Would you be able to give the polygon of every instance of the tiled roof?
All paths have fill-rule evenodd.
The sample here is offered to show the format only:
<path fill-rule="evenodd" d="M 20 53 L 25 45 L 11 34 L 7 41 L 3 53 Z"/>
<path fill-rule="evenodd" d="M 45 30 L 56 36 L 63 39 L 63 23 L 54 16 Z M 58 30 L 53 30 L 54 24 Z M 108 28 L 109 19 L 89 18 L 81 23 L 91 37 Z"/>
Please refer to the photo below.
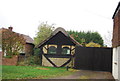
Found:
<path fill-rule="evenodd" d="M 33 39 L 29 36 L 27 35 L 23 35 L 24 39 L 26 39 L 26 43 L 34 43 Z"/>
<path fill-rule="evenodd" d="M 34 41 L 33 40 L 30 36 L 18 33 L 17 34 L 23 35 L 23 36 L 26 41 L 26 43 L 31 43 L 32 45 Z M 4 30 L 10 30 L 6 28 L 0 28 L 0 32 L 2 32 Z M 14 32 L 13 30 L 12 32 Z M 15 31 L 15 33 L 16 33 L 16 32 Z"/>

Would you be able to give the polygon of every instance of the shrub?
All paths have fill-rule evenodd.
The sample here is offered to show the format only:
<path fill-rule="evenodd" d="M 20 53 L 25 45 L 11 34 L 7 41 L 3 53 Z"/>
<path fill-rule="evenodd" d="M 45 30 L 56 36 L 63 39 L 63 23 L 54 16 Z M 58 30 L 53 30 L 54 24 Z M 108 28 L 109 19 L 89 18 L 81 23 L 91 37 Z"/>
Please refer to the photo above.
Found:
<path fill-rule="evenodd" d="M 35 64 L 42 65 L 42 51 L 38 48 L 34 48 L 34 57 L 35 61 L 34 59 Z"/>
<path fill-rule="evenodd" d="M 12 58 L 12 56 L 6 55 L 8 56 L 3 56 L 6 58 Z"/>
<path fill-rule="evenodd" d="M 32 65 L 42 65 L 42 54 L 39 48 L 34 48 L 34 55 L 28 56 L 23 59 L 25 60 L 19 61 L 18 65 L 20 65 L 24 66 L 25 64 L 25 66 Z"/>

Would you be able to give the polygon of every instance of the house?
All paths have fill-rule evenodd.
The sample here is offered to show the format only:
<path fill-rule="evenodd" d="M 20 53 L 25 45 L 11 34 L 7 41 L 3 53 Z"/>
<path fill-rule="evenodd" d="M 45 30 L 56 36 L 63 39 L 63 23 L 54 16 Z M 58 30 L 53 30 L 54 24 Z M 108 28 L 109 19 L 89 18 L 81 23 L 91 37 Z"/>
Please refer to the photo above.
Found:
<path fill-rule="evenodd" d="M 23 35 L 24 39 L 26 39 L 25 49 L 23 53 L 25 53 L 26 56 L 29 56 L 34 54 L 33 50 L 34 46 L 34 42 L 32 38 L 31 37 L 27 35 Z"/>
<path fill-rule="evenodd" d="M 117 7 L 112 18 L 113 20 L 114 25 L 113 26 L 113 37 L 112 41 L 113 51 L 113 72 L 112 73 L 115 79 L 119 79 L 120 81 L 120 2 L 119 2 Z"/>
<path fill-rule="evenodd" d="M 33 55 L 34 51 L 33 51 L 33 48 L 34 48 L 33 39 L 30 36 L 27 36 L 28 35 L 20 34 L 20 33 L 16 33 L 22 35 L 24 38 L 26 43 L 25 45 L 23 51 L 20 51 L 20 54 L 22 54 L 23 56 L 29 57 L 30 55 Z M 14 32 L 15 34 L 16 32 L 12 31 L 13 30 L 13 27 L 8 27 L 8 29 L 7 28 L 2 28 L 0 29 L 1 33 L 4 30 L 8 31 L 8 30 Z M 5 60 L 5 58 L 3 58 L 4 60 L 3 60 L 3 64 L 5 64 L 5 65 L 11 65 L 12 64 L 12 65 L 16 65 L 16 62 L 14 64 L 12 64 L 12 62 L 9 64 L 9 60 L 8 61 Z M 6 53 L 2 53 L 5 57 Z M 19 59 L 16 57 L 14 59 Z M 6 61 L 4 62 L 4 61 Z M 7 62 L 8 62 L 8 63 Z M 7 64 L 6 63 L 7 63 Z"/>
<path fill-rule="evenodd" d="M 42 51 L 42 65 L 45 66 L 52 66 L 57 67 L 70 66 L 72 67 L 74 63 L 73 62 L 75 50 L 75 46 L 78 45 L 80 45 L 77 41 L 68 34 L 63 28 L 60 27 L 55 30 L 53 32 L 50 37 L 49 37 L 38 45 L 38 49 L 39 47 Z"/>

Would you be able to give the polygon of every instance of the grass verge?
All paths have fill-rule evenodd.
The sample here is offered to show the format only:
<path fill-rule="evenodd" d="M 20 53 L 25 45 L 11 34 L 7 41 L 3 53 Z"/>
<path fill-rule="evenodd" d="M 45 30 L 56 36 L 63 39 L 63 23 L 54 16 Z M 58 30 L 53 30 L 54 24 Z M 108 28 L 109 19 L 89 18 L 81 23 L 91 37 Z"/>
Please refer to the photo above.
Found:
<path fill-rule="evenodd" d="M 64 68 L 47 67 L 37 66 L 7 66 L 3 65 L 2 68 L 2 79 L 48 79 L 49 78 L 62 76 L 69 75 L 75 72 L 74 70 L 67 71 L 66 68 L 62 67 Z"/>

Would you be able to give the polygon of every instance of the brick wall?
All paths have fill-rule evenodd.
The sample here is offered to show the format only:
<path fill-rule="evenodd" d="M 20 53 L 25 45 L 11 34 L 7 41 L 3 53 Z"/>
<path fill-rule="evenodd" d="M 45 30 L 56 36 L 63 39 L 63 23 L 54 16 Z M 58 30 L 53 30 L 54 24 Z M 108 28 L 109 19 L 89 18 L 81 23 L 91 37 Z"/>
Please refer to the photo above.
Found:
<path fill-rule="evenodd" d="M 19 56 L 14 55 L 16 56 L 14 56 L 11 58 L 2 58 L 2 65 L 17 65 L 18 57 Z"/>
<path fill-rule="evenodd" d="M 25 55 L 28 56 L 33 55 L 34 51 L 33 52 L 34 45 L 30 44 L 26 44 L 25 47 Z"/>
<path fill-rule="evenodd" d="M 18 56 L 14 56 L 11 58 L 2 58 L 2 60 L 1 59 L 0 62 L 2 61 L 2 66 L 3 65 L 17 65 L 18 60 Z M 25 55 L 28 56 L 32 55 L 33 53 L 33 51 L 34 45 L 30 44 L 26 44 L 25 47 Z M 19 58 L 19 62 L 21 60 L 24 60 L 24 58 L 20 59 Z M 1 52 L 0 57 L 2 57 L 2 53 Z"/>
<path fill-rule="evenodd" d="M 115 16 L 113 22 L 114 22 L 113 33 L 113 37 L 112 41 L 113 47 L 120 46 L 120 9 L 117 14 Z"/>

